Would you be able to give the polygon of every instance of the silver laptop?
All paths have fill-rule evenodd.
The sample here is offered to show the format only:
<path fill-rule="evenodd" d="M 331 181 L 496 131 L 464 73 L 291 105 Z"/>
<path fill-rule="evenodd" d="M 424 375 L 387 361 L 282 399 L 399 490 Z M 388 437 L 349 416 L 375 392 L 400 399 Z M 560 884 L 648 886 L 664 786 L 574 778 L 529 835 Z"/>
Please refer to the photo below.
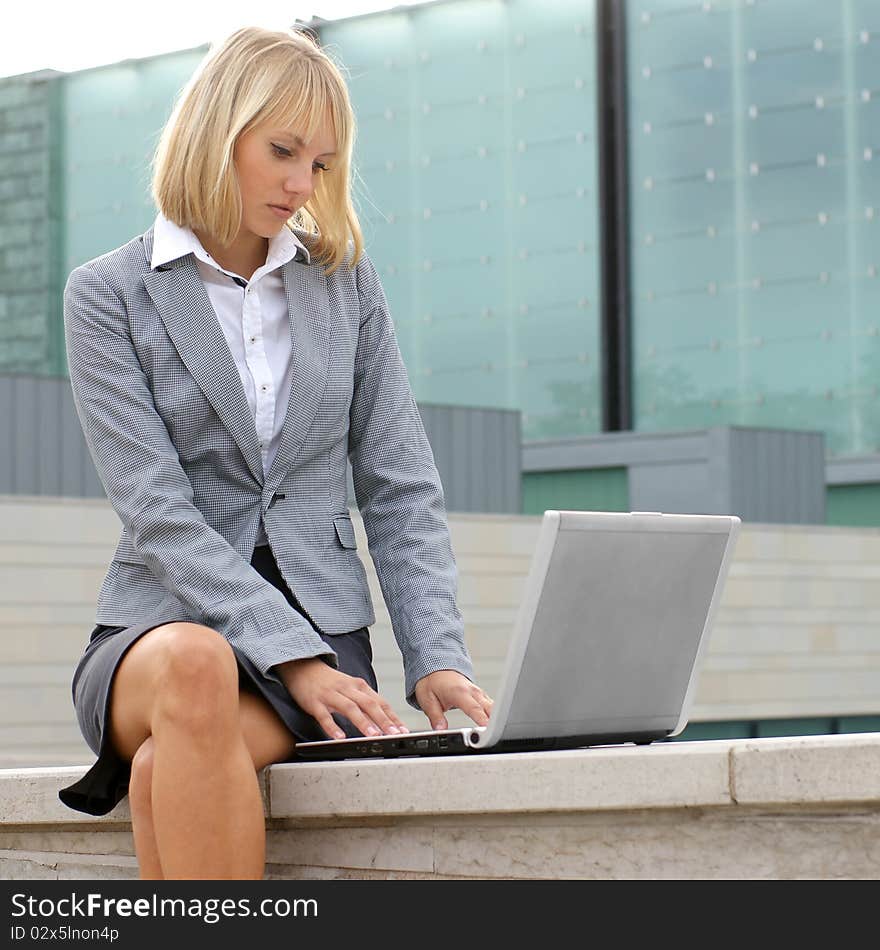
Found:
<path fill-rule="evenodd" d="M 489 725 L 395 735 L 300 742 L 296 751 L 301 758 L 326 759 L 528 751 L 635 742 L 645 744 L 679 734 L 686 726 L 701 662 L 727 574 L 740 524 L 739 517 L 645 512 L 621 513 L 547 510 L 544 516 L 490 719 Z"/>

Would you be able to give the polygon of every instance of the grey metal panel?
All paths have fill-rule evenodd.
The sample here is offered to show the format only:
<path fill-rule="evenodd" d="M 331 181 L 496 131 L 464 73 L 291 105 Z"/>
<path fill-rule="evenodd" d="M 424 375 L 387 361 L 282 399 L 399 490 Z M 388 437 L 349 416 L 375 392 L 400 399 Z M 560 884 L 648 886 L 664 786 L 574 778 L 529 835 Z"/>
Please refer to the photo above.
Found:
<path fill-rule="evenodd" d="M 630 509 L 636 511 L 662 511 L 668 513 L 715 514 L 728 513 L 714 510 L 708 480 L 709 469 L 705 463 L 684 461 L 680 463 L 665 462 L 651 465 L 635 465 L 629 467 L 629 485 Z"/>
<path fill-rule="evenodd" d="M 2 375 L 0 379 L 0 494 L 13 494 L 13 460 L 14 430 L 16 419 L 15 395 L 13 377 Z"/>
<path fill-rule="evenodd" d="M 808 497 L 812 497 L 815 508 L 815 516 L 810 520 L 814 523 L 825 524 L 827 516 L 827 490 L 824 476 L 825 470 L 825 458 L 826 450 L 824 433 L 813 432 L 809 437 L 810 455 L 813 465 L 818 466 L 820 472 L 805 484 L 804 489 Z"/>
<path fill-rule="evenodd" d="M 444 490 L 447 510 L 467 512 L 520 512 L 520 452 L 520 415 L 518 411 L 486 408 L 426 404 L 419 407 Z"/>
<path fill-rule="evenodd" d="M 776 523 L 823 523 L 825 516 L 824 506 L 825 486 L 824 437 L 819 433 L 788 430 L 750 429 L 734 427 L 729 430 L 731 443 L 729 477 L 733 514 L 738 514 L 746 520 Z"/>
<path fill-rule="evenodd" d="M 474 458 L 472 447 L 472 416 L 468 411 L 460 407 L 455 407 L 452 411 L 452 443 L 444 447 L 446 451 L 451 453 L 455 474 L 456 497 L 459 502 L 459 510 L 468 511 L 472 510 L 475 485 L 468 480 L 469 464 Z"/>
<path fill-rule="evenodd" d="M 807 482 L 804 477 L 807 472 L 810 453 L 808 439 L 799 440 L 794 433 L 784 432 L 778 442 L 780 456 L 777 489 L 783 493 L 781 508 L 787 522 L 798 509 L 804 510 L 809 502 Z M 824 462 L 819 467 L 824 482 Z"/>
<path fill-rule="evenodd" d="M 44 397 L 44 391 L 38 384 L 43 381 L 31 376 L 16 376 L 14 380 L 14 407 L 15 421 L 12 446 L 13 456 L 13 494 L 39 494 L 37 483 L 38 478 L 39 460 L 38 446 L 39 442 L 38 413 L 37 402 Z"/>
<path fill-rule="evenodd" d="M 64 379 L 12 374 L 0 376 L 0 492 L 7 494 L 42 495 L 78 497 L 104 497 L 104 491 L 91 460 L 74 407 L 69 381 Z"/>
<path fill-rule="evenodd" d="M 444 412 L 438 407 L 425 407 L 430 411 L 431 427 L 428 436 L 444 489 L 446 507 L 456 504 L 463 505 L 462 490 L 467 486 L 462 486 L 457 470 L 458 458 L 452 447 L 455 441 L 456 427 L 456 412 L 452 409 Z"/>
<path fill-rule="evenodd" d="M 824 457 L 814 458 L 814 438 L 809 435 L 803 438 L 792 432 L 786 432 L 780 442 L 785 453 L 780 465 L 781 470 L 778 483 L 785 496 L 785 503 L 782 507 L 789 520 L 799 512 L 808 512 L 815 507 L 816 499 L 811 490 L 812 482 L 819 480 L 824 497 Z M 815 465 L 819 470 L 814 474 L 811 469 Z"/>
<path fill-rule="evenodd" d="M 516 478 L 508 477 L 503 480 L 502 506 L 500 510 L 510 512 L 522 512 L 522 458 L 521 415 L 517 413 L 507 413 L 504 440 L 504 472 L 509 473 L 516 473 Z"/>
<path fill-rule="evenodd" d="M 825 482 L 824 435 L 820 432 L 727 426 L 689 433 L 613 433 L 584 439 L 525 445 L 523 471 L 549 471 L 576 468 L 588 470 L 622 464 L 629 469 L 630 509 L 701 513 L 734 514 L 752 522 L 820 524 L 825 522 Z M 848 470 L 866 475 L 872 468 L 862 461 Z M 880 480 L 880 463 L 874 480 Z"/>
<path fill-rule="evenodd" d="M 468 430 L 469 442 L 467 452 L 467 459 L 470 469 L 470 476 L 467 495 L 468 499 L 468 511 L 478 511 L 483 504 L 488 505 L 488 475 L 498 462 L 488 457 L 486 440 L 483 436 L 483 423 L 484 411 L 478 409 L 468 414 Z"/>
<path fill-rule="evenodd" d="M 449 454 L 453 473 L 453 492 L 447 502 L 458 510 L 469 511 L 471 507 L 470 489 L 467 476 L 467 464 L 469 458 L 466 447 L 468 443 L 468 412 L 460 407 L 452 407 L 450 410 L 451 434 L 450 442 L 441 449 Z"/>
<path fill-rule="evenodd" d="M 82 456 L 88 453 L 76 411 L 69 383 L 65 379 L 59 387 L 60 449 L 60 458 L 59 468 L 61 475 L 60 495 L 65 496 L 73 496 L 82 497 L 86 496 L 84 483 Z"/>
<path fill-rule="evenodd" d="M 768 444 L 770 493 L 771 504 L 768 510 L 768 517 L 774 509 L 779 513 L 780 520 L 789 522 L 795 512 L 802 508 L 806 500 L 806 484 L 802 483 L 803 465 L 798 463 L 805 461 L 809 453 L 794 432 L 779 432 L 776 439 L 770 439 Z"/>
<path fill-rule="evenodd" d="M 506 427 L 503 419 L 499 420 L 500 424 L 492 424 L 492 418 L 488 413 L 484 413 L 484 435 L 487 454 L 494 462 L 493 467 L 486 466 L 486 496 L 487 510 L 498 511 L 504 510 L 505 464 L 504 439 L 506 434 Z"/>
<path fill-rule="evenodd" d="M 81 497 L 106 497 L 83 436 L 68 380 L 0 374 L 0 493 Z M 448 511 L 498 512 L 520 513 L 520 415 L 518 411 L 438 405 L 419 406 L 444 489 Z M 349 470 L 349 504 L 355 503 Z"/>
<path fill-rule="evenodd" d="M 500 482 L 504 475 L 502 466 L 503 462 L 503 453 L 501 445 L 501 440 L 504 430 L 502 419 L 494 411 L 483 409 L 480 414 L 480 423 L 482 435 L 482 451 L 488 463 L 484 466 L 483 484 L 484 488 L 484 502 L 487 510 L 499 511 L 498 503 L 500 499 Z"/>
<path fill-rule="evenodd" d="M 717 427 L 707 431 L 706 446 L 708 454 L 707 493 L 708 491 L 707 511 L 701 513 L 726 514 L 736 514 L 737 503 L 734 499 L 734 485 L 739 483 L 729 475 L 735 462 L 730 429 L 726 427 Z"/>
<path fill-rule="evenodd" d="M 821 433 L 790 430 L 734 428 L 730 429 L 731 449 L 730 481 L 733 504 L 731 513 L 738 514 L 746 520 L 776 523 L 821 523 L 825 521 L 824 437 Z"/>
<path fill-rule="evenodd" d="M 827 485 L 864 484 L 880 482 L 880 454 L 852 456 L 834 458 L 826 460 L 826 481 Z"/>
<path fill-rule="evenodd" d="M 523 446 L 523 471 L 551 471 L 597 467 L 612 467 L 665 460 L 705 459 L 707 454 L 707 432 L 703 430 L 660 433 L 611 433 L 580 439 L 552 440 L 527 443 Z"/>
<path fill-rule="evenodd" d="M 61 443 L 60 424 L 60 390 L 58 384 L 41 386 L 36 399 L 37 428 L 35 441 L 38 457 L 35 483 L 37 495 L 60 495 L 61 483 L 60 472 L 62 460 L 59 449 Z"/>
<path fill-rule="evenodd" d="M 733 457 L 741 462 L 736 473 L 731 472 L 732 484 L 736 484 L 736 474 L 740 485 L 739 502 L 744 516 L 749 508 L 752 518 L 763 521 L 767 518 L 765 512 L 768 505 L 760 475 L 760 433 L 751 434 L 751 439 L 744 437 L 743 433 L 731 433 L 734 446 Z"/>

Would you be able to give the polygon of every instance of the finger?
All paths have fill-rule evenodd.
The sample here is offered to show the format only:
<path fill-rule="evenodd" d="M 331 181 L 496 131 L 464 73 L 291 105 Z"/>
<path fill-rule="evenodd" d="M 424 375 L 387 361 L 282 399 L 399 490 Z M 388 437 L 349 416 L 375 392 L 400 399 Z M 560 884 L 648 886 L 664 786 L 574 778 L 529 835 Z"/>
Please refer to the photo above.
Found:
<path fill-rule="evenodd" d="M 355 693 L 351 697 L 361 709 L 376 725 L 383 734 L 396 734 L 408 732 L 408 728 L 397 716 L 388 702 L 362 679 L 357 679 Z"/>
<path fill-rule="evenodd" d="M 345 738 L 345 734 L 332 717 L 328 708 L 322 705 L 319 710 L 312 712 L 311 714 L 325 734 L 330 738 L 335 739 L 341 739 Z"/>
<path fill-rule="evenodd" d="M 350 720 L 355 727 L 365 736 L 378 736 L 383 732 L 378 724 L 362 708 L 358 701 L 345 694 L 339 694 L 337 699 L 329 706 L 332 710 L 343 715 Z"/>
<path fill-rule="evenodd" d="M 489 716 L 487 712 L 479 701 L 474 699 L 462 705 L 461 709 L 479 726 L 484 726 L 488 724 Z"/>
<path fill-rule="evenodd" d="M 389 703 L 380 697 L 378 697 L 378 709 L 376 712 L 370 711 L 374 719 L 386 733 L 395 734 L 405 733 L 409 731 L 407 727 L 394 712 Z"/>
<path fill-rule="evenodd" d="M 491 710 L 494 704 L 492 698 L 481 689 L 477 689 L 471 693 L 471 699 L 477 703 L 487 717 L 491 715 Z"/>
<path fill-rule="evenodd" d="M 375 723 L 383 734 L 398 734 L 406 729 L 392 712 L 389 705 L 376 695 L 375 699 L 361 702 L 362 711 Z"/>
<path fill-rule="evenodd" d="M 432 729 L 444 729 L 448 728 L 448 723 L 443 713 L 443 709 L 438 699 L 434 693 L 431 693 L 426 696 L 422 705 L 422 710 L 430 722 Z"/>

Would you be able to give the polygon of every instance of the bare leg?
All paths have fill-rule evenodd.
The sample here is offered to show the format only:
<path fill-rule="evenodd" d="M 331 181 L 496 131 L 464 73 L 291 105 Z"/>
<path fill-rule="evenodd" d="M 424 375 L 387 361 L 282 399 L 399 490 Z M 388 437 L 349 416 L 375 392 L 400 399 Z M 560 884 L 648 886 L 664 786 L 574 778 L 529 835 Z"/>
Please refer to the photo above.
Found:
<path fill-rule="evenodd" d="M 142 880 L 163 880 L 164 876 L 154 830 L 152 800 L 153 762 L 154 741 L 151 735 L 139 748 L 133 759 L 129 798 L 135 848 Z M 268 764 L 288 758 L 295 748 L 295 741 L 275 712 L 263 698 L 242 690 L 239 695 L 240 725 L 253 765 L 255 775 Z"/>
<path fill-rule="evenodd" d="M 172 657 L 169 667 L 169 687 L 158 696 L 152 723 L 153 751 L 152 802 L 155 839 L 166 879 L 263 879 L 265 860 L 265 823 L 263 803 L 252 759 L 241 730 L 237 698 L 238 690 L 236 662 L 231 651 L 223 655 L 232 664 L 223 669 L 211 652 L 184 649 Z"/>
<path fill-rule="evenodd" d="M 129 801 L 135 849 L 141 880 L 164 880 L 158 849 L 155 839 L 151 798 L 152 792 L 153 739 L 151 735 L 145 740 L 132 761 L 129 788 Z"/>

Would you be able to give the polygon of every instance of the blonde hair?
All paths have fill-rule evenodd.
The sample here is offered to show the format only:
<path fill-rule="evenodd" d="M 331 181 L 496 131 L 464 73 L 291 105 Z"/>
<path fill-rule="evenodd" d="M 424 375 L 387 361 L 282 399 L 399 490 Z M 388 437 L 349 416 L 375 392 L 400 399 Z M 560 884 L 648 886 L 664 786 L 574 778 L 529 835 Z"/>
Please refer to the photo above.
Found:
<path fill-rule="evenodd" d="M 363 237 L 351 199 L 351 170 L 355 120 L 346 84 L 339 68 L 309 36 L 295 30 L 272 31 L 258 27 L 245 27 L 234 32 L 217 48 L 211 50 L 178 97 L 162 133 L 153 159 L 152 194 L 158 210 L 179 226 L 206 232 L 224 246 L 230 244 L 241 226 L 242 203 L 232 154 L 238 137 L 263 121 L 279 121 L 295 130 L 307 143 L 328 115 L 337 143 L 331 172 L 321 174 L 310 200 L 286 223 L 304 231 L 311 256 L 332 273 L 345 259 L 351 243 L 353 251 L 349 266 L 352 270 L 363 252 Z"/>

